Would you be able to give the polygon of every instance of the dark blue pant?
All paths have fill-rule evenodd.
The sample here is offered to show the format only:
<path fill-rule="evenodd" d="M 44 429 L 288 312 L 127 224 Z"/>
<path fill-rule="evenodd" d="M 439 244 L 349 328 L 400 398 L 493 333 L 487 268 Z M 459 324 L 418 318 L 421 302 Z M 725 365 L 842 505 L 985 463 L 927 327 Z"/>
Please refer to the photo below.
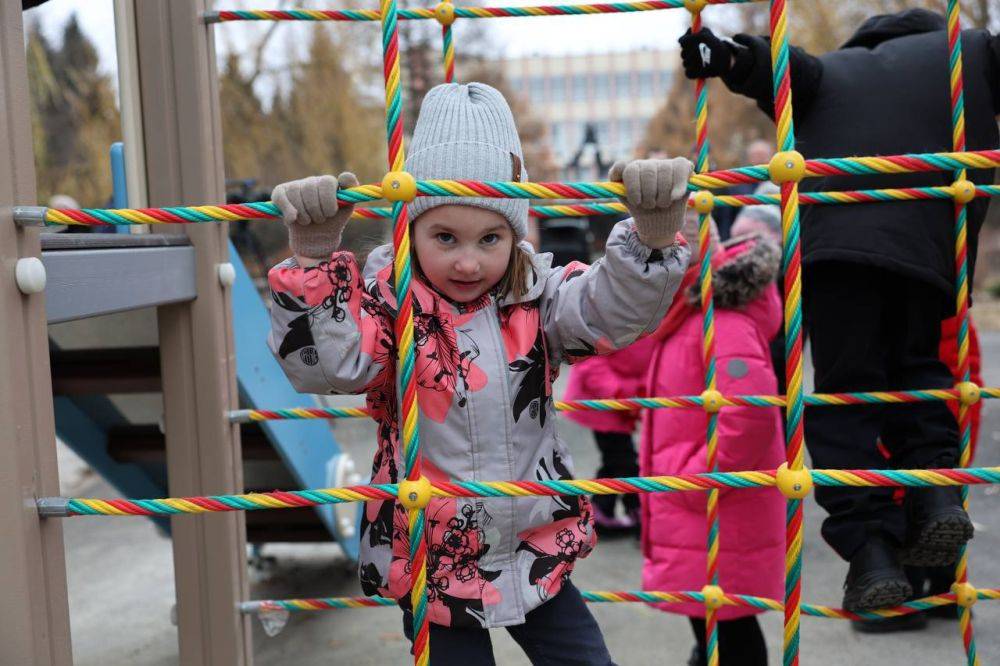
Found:
<path fill-rule="evenodd" d="M 857 264 L 829 261 L 806 266 L 803 279 L 803 303 L 805 322 L 811 341 L 817 393 L 945 388 L 954 384 L 950 371 L 938 358 L 941 320 L 949 314 L 950 303 L 930 285 L 883 269 Z M 904 405 L 875 404 L 839 407 L 819 406 L 805 409 L 805 441 L 816 468 L 860 469 L 954 467 L 958 457 L 958 431 L 956 421 L 944 402 L 922 402 Z M 816 499 L 829 515 L 822 525 L 823 538 L 847 561 L 873 534 L 880 533 L 900 543 L 904 539 L 906 526 L 903 508 L 894 502 L 892 488 L 848 487 L 816 487 Z M 875 446 L 879 438 L 891 455 L 888 463 Z"/>
<path fill-rule="evenodd" d="M 524 651 L 534 666 L 614 666 L 599 627 L 586 606 L 578 590 L 567 580 L 558 594 L 535 609 L 527 613 L 523 624 L 505 628 Z M 430 666 L 495 666 L 489 630 L 478 628 L 453 628 L 430 624 Z M 412 613 L 404 611 L 403 626 L 406 637 L 412 642 Z"/>

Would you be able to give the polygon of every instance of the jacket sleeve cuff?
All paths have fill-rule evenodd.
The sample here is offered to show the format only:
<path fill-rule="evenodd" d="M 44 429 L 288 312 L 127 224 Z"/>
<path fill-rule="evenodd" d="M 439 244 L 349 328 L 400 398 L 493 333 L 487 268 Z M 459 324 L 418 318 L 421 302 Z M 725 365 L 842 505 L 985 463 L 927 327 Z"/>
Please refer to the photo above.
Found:
<path fill-rule="evenodd" d="M 744 34 L 734 36 L 734 41 L 727 41 L 726 44 L 731 50 L 733 62 L 730 72 L 722 77 L 727 85 L 739 86 L 746 82 L 755 64 L 755 57 L 753 49 L 746 44 L 754 37 Z"/>

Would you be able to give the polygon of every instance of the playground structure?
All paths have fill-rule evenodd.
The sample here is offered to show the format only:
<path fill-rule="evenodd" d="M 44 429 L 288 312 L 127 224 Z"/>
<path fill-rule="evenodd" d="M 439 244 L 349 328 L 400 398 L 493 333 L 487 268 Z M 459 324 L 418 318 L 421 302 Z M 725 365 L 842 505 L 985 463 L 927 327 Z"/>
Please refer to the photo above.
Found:
<path fill-rule="evenodd" d="M 963 549 L 952 592 L 863 615 L 801 603 L 802 500 L 815 485 L 925 486 L 1000 483 L 1000 467 L 941 470 L 808 470 L 803 466 L 803 406 L 948 400 L 960 403 L 962 466 L 969 464 L 969 406 L 983 398 L 1000 398 L 1000 389 L 979 387 L 969 381 L 965 204 L 975 197 L 1000 195 L 1000 188 L 973 185 L 964 170 L 1000 166 L 1000 150 L 965 152 L 959 1 L 948 1 L 948 22 L 953 120 L 953 153 L 805 160 L 795 150 L 785 1 L 769 0 L 778 152 L 769 164 L 708 172 L 707 104 L 704 80 L 696 86 L 697 173 L 691 180 L 692 204 L 701 215 L 701 300 L 704 316 L 705 393 L 693 396 L 560 403 L 559 409 L 701 408 L 709 416 L 707 473 L 687 476 L 537 482 L 505 481 L 431 483 L 421 475 L 409 286 L 410 264 L 406 203 L 416 196 L 439 195 L 588 200 L 622 196 L 621 184 L 419 181 L 402 171 L 404 161 L 397 20 L 435 19 L 442 25 L 444 80 L 454 79 L 453 21 L 458 18 L 625 12 L 687 8 L 697 31 L 705 6 L 754 0 L 658 0 L 650 2 L 505 8 L 466 8 L 444 2 L 431 9 L 398 10 L 394 0 L 382 0 L 381 10 L 206 11 L 205 0 L 127 3 L 132 45 L 141 44 L 143 57 L 119 63 L 132 71 L 139 109 L 130 109 L 123 93 L 126 146 L 141 145 L 141 178 L 149 205 L 221 200 L 224 194 L 217 94 L 210 23 L 243 20 L 315 20 L 382 21 L 389 169 L 381 185 L 365 185 L 338 193 L 344 203 L 391 200 L 392 208 L 357 208 L 356 217 L 390 217 L 394 220 L 395 284 L 400 305 L 396 328 L 406 480 L 395 483 L 285 492 L 243 494 L 238 422 L 364 416 L 364 411 L 304 407 L 238 410 L 226 225 L 193 223 L 279 217 L 272 203 L 75 211 L 25 207 L 34 193 L 20 9 L 12 0 L 0 0 L 0 180 L 0 247 L 11 278 L 3 285 L 0 373 L 7 391 L 0 407 L 0 429 L 6 436 L 0 455 L 0 555 L 8 600 L 0 604 L 0 642 L 12 663 L 71 664 L 64 556 L 59 518 L 80 515 L 170 515 L 174 549 L 181 664 L 243 664 L 252 662 L 247 613 L 272 609 L 306 610 L 395 604 L 382 598 L 249 601 L 244 561 L 245 511 L 397 498 L 408 509 L 414 572 L 424 572 L 423 508 L 431 497 L 473 497 L 640 492 L 709 491 L 706 587 L 699 591 L 586 592 L 588 601 L 694 601 L 705 604 L 710 665 L 719 663 L 716 610 L 727 603 L 785 612 L 784 664 L 798 664 L 800 614 L 853 618 L 888 617 L 955 602 L 961 607 L 960 627 L 969 665 L 978 663 L 970 609 L 977 599 L 1000 599 L 1000 590 L 972 587 Z M 181 224 L 193 252 L 194 298 L 158 304 L 166 435 L 170 499 L 61 499 L 55 470 L 53 410 L 38 234 L 29 227 L 41 224 Z M 955 388 L 807 396 L 803 394 L 798 204 L 822 205 L 932 198 L 955 201 L 957 310 L 960 317 L 959 362 L 964 378 Z M 709 219 L 714 206 L 780 202 L 783 222 L 788 396 L 723 396 L 715 388 Z M 731 594 L 718 587 L 718 489 L 775 485 L 788 499 L 785 600 L 781 601 Z M 721 408 L 787 406 L 788 462 L 777 470 L 718 473 L 716 463 L 716 419 Z M 954 172 L 952 186 L 822 193 L 798 197 L 802 178 L 828 174 L 901 173 L 919 171 Z M 415 663 L 429 663 L 425 580 L 414 574 Z M 711 189 L 769 179 L 781 185 L 781 195 L 715 197 Z M 534 206 L 535 215 L 621 212 L 620 203 Z"/>

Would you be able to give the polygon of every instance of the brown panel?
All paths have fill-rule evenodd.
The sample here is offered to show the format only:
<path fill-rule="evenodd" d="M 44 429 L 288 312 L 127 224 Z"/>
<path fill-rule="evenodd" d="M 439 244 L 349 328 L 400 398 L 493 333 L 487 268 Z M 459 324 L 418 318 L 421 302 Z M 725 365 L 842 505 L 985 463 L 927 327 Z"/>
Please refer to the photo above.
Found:
<path fill-rule="evenodd" d="M 35 507 L 35 497 L 59 495 L 44 295 L 23 296 L 15 286 L 14 271 L 18 258 L 41 256 L 38 229 L 22 230 L 13 225 L 11 205 L 36 205 L 35 182 L 20 1 L 0 0 L 0 267 L 0 440 L 0 591 L 0 662 L 7 664 L 67 665 L 72 664 L 62 527 L 59 519 L 40 520 Z"/>
<path fill-rule="evenodd" d="M 217 278 L 217 265 L 228 260 L 226 224 L 205 224 L 184 229 L 195 249 L 198 295 L 194 302 L 160 307 L 158 312 L 170 495 L 230 494 L 243 488 L 238 428 L 227 420 L 226 413 L 237 405 L 230 297 Z M 205 0 L 145 0 L 135 4 L 141 90 L 148 195 L 151 206 L 224 202 L 224 183 L 213 32 L 199 17 L 206 8 Z M 180 659 L 185 666 L 249 664 L 253 661 L 249 620 L 237 611 L 237 604 L 248 596 L 245 557 L 245 522 L 242 512 L 172 519 Z"/>

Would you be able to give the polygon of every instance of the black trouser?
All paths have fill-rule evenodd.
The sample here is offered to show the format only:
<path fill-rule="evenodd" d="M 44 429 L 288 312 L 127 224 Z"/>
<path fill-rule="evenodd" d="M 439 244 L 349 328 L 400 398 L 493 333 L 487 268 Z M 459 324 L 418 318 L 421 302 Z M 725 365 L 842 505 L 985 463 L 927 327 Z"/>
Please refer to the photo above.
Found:
<path fill-rule="evenodd" d="M 926 283 L 875 267 L 833 261 L 814 264 L 805 270 L 803 285 L 803 309 L 812 351 L 817 393 L 943 388 L 952 386 L 950 370 L 939 360 L 940 325 L 950 308 L 944 295 Z M 955 419 L 944 402 L 925 402 L 906 405 L 816 406 L 805 410 L 805 441 L 816 468 L 864 469 L 884 468 L 888 463 L 875 447 L 878 437 L 890 453 L 889 467 L 899 468 L 952 467 L 958 457 L 958 433 Z M 847 561 L 872 533 L 881 532 L 900 542 L 905 535 L 904 509 L 892 501 L 892 488 L 848 488 L 816 487 L 817 500 L 829 514 L 822 527 L 823 538 Z"/>
<path fill-rule="evenodd" d="M 747 617 L 718 622 L 719 661 L 722 666 L 767 666 L 767 655 L 766 644 L 756 616 Z M 700 659 L 696 666 L 705 666 L 707 662 L 707 644 L 705 634 L 706 626 L 703 618 L 690 617 L 690 623 L 697 642 Z"/>
<path fill-rule="evenodd" d="M 601 463 L 596 473 L 597 478 L 635 477 L 639 475 L 638 457 L 631 434 L 626 433 L 594 431 L 594 437 L 601 456 Z M 594 495 L 591 500 L 607 515 L 613 515 L 615 505 L 619 497 L 626 510 L 638 510 L 640 502 L 638 495 L 633 493 L 621 495 Z"/>
<path fill-rule="evenodd" d="M 579 666 L 614 666 L 600 629 L 576 587 L 567 579 L 560 592 L 550 599 L 527 613 L 523 624 L 505 627 L 508 632 L 524 651 L 533 665 L 546 666 L 570 665 Z M 489 630 L 480 628 L 454 628 L 430 624 L 430 663 L 434 666 L 489 666 L 495 664 Z M 404 611 L 403 624 L 405 636 L 413 643 L 412 613 Z"/>

